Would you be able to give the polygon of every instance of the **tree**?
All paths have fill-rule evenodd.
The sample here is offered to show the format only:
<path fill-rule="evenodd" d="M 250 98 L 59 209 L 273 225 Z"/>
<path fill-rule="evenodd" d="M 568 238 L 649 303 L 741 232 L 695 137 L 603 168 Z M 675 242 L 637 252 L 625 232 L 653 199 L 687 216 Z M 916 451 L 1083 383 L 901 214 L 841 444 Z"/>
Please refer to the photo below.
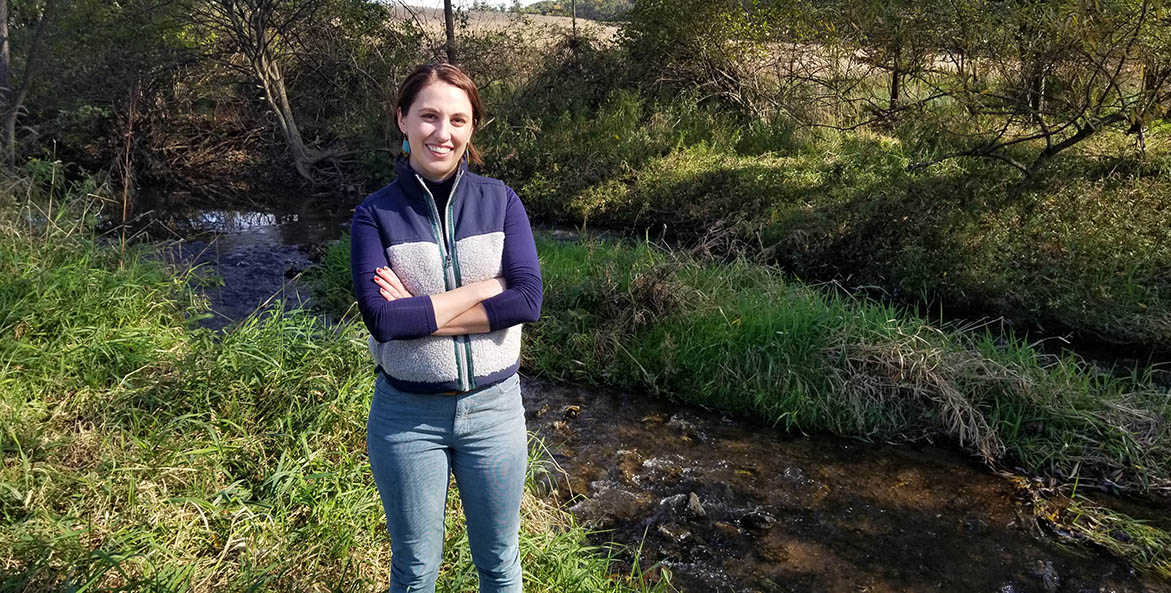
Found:
<path fill-rule="evenodd" d="M 759 116 L 756 69 L 760 69 L 771 20 L 769 9 L 746 7 L 738 0 L 641 0 L 634 4 L 620 33 L 620 41 L 635 68 L 632 73 L 639 81 L 655 89 L 669 92 L 684 89 L 698 92 L 700 99 L 716 98 Z"/>
<path fill-rule="evenodd" d="M 25 60 L 24 69 L 18 82 L 13 75 L 13 67 L 9 27 L 10 9 L 9 0 L 0 0 L 0 115 L 3 119 L 0 130 L 0 149 L 4 163 L 11 165 L 15 163 L 16 147 L 16 124 L 32 83 L 37 76 L 41 61 L 46 26 L 56 9 L 56 0 L 45 0 L 39 11 L 32 28 L 34 32 Z"/>
<path fill-rule="evenodd" d="M 1025 0 L 1001 5 L 998 15 L 990 1 L 988 13 L 1000 25 L 987 28 L 988 38 L 982 51 L 992 65 L 986 81 L 960 80 L 949 89 L 950 99 L 963 107 L 963 119 L 941 127 L 963 148 L 917 166 L 960 156 L 990 158 L 1010 164 L 1030 178 L 1055 156 L 1110 128 L 1140 132 L 1144 122 L 1159 116 L 1159 107 L 1171 100 L 1171 44 L 1171 15 L 1159 0 L 1105 0 L 1089 3 L 1072 0 L 1053 0 L 1042 3 Z M 1029 155 L 1032 146 L 1040 147 Z"/>
<path fill-rule="evenodd" d="M 291 50 L 290 46 L 300 32 L 297 27 L 307 21 L 322 4 L 323 0 L 209 0 L 197 5 L 194 14 L 211 32 L 230 41 L 234 49 L 246 59 L 248 72 L 256 78 L 273 113 L 292 156 L 296 170 L 306 180 L 317 181 L 312 169 L 319 163 L 339 156 L 337 151 L 311 148 L 304 141 L 288 96 L 286 81 L 282 72 L 282 63 Z"/>

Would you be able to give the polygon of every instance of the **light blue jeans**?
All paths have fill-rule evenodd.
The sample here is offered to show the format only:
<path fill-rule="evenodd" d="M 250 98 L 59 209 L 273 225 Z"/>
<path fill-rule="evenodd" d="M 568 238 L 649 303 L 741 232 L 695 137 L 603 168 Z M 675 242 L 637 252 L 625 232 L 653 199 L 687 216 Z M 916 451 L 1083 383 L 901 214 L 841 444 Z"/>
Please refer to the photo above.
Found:
<path fill-rule="evenodd" d="M 463 506 L 472 557 L 478 572 L 480 593 L 521 593 L 522 577 L 518 547 L 519 513 L 527 462 L 527 436 L 518 375 L 514 375 L 497 384 L 468 394 L 454 395 L 406 393 L 393 388 L 380 373 L 377 380 L 367 426 L 367 445 L 373 473 L 387 518 L 392 550 L 390 593 L 433 593 L 444 546 L 444 515 L 450 473 L 454 473 Z"/>

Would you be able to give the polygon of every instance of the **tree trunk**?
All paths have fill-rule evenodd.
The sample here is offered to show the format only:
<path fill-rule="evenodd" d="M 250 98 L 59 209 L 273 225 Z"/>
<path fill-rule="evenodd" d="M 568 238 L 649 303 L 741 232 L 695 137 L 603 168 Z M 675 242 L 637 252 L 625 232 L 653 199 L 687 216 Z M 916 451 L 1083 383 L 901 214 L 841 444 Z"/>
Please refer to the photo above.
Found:
<path fill-rule="evenodd" d="M 266 98 L 278 120 L 278 124 L 289 148 L 297 171 L 303 178 L 312 181 L 311 167 L 329 155 L 309 148 L 305 144 L 295 120 L 292 108 L 288 98 L 283 78 L 278 63 L 271 57 L 262 52 L 252 62 L 264 89 Z"/>
<path fill-rule="evenodd" d="M 11 63 L 10 47 L 8 25 L 9 10 L 8 5 L 8 0 L 0 0 L 0 108 L 6 108 L 11 99 L 12 83 L 10 71 Z"/>
<path fill-rule="evenodd" d="M 1036 63 L 1033 68 L 1028 81 L 1027 96 L 1027 105 L 1030 111 L 1030 119 L 1036 123 L 1041 121 L 1042 113 L 1045 108 L 1044 96 L 1045 92 L 1045 76 L 1040 65 Z"/>
<path fill-rule="evenodd" d="M 455 36 L 454 29 L 454 18 L 451 0 L 444 0 L 444 10 L 446 37 L 446 51 L 448 63 L 455 64 L 456 62 Z"/>
<path fill-rule="evenodd" d="M 0 124 L 0 156 L 7 165 L 15 164 L 16 146 L 16 124 L 31 82 L 35 77 L 39 66 L 41 49 L 47 22 L 55 10 L 56 0 L 46 0 L 37 24 L 26 62 L 19 89 L 11 71 L 11 52 L 8 27 L 8 16 L 9 6 L 7 0 L 0 0 L 0 116 L 3 120 Z"/>
<path fill-rule="evenodd" d="M 4 163 L 13 164 L 15 153 L 14 147 L 15 121 L 11 129 L 7 125 L 15 96 L 13 80 L 11 74 L 11 59 L 8 23 L 9 11 L 8 0 L 0 0 L 0 114 L 2 114 L 5 125 L 0 130 L 0 149 Z"/>
<path fill-rule="evenodd" d="M 902 69 L 902 44 L 897 42 L 894 46 L 893 59 L 893 65 L 891 73 L 890 94 L 890 99 L 889 108 L 892 112 L 897 109 L 900 101 Z"/>

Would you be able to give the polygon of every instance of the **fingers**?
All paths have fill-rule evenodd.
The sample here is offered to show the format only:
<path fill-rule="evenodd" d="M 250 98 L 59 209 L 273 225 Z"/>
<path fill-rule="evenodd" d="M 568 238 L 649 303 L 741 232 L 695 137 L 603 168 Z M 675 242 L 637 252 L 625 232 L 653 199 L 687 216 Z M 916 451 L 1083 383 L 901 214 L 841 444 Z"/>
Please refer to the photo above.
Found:
<path fill-rule="evenodd" d="M 379 286 L 380 294 L 389 301 L 399 298 L 405 298 L 413 296 L 405 287 L 400 280 L 389 267 L 380 267 L 376 271 L 373 281 Z"/>
<path fill-rule="evenodd" d="M 379 286 L 381 295 L 389 295 L 393 298 L 404 298 L 404 295 L 400 291 L 387 281 L 380 277 L 374 277 L 374 282 Z"/>
<path fill-rule="evenodd" d="M 376 271 L 377 275 L 381 277 L 397 290 L 401 294 L 405 296 L 412 296 L 395 273 L 388 267 L 383 267 Z"/>

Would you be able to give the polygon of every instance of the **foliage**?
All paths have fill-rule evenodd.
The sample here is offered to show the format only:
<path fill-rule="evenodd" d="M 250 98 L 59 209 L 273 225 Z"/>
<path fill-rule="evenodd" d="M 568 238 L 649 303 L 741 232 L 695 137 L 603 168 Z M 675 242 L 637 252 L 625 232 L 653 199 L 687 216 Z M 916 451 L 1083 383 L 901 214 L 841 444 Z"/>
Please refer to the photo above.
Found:
<path fill-rule="evenodd" d="M 1166 6 L 1142 0 L 1114 0 L 1100 3 L 968 0 L 940 3 L 781 0 L 637 3 L 614 43 L 544 27 L 517 14 L 503 26 L 479 26 L 470 13 L 460 29 L 461 58 L 477 79 L 489 110 L 476 140 L 489 159 L 484 171 L 515 186 L 538 219 L 573 224 L 598 224 L 638 231 L 649 228 L 685 242 L 713 234 L 727 238 L 725 247 L 775 262 L 810 277 L 878 287 L 902 302 L 946 306 L 1161 348 L 1168 344 L 1167 220 L 1158 198 L 1166 189 L 1171 34 Z M 289 179 L 268 107 L 225 39 L 200 33 L 187 11 L 200 3 L 85 2 L 69 2 L 52 37 L 50 74 L 30 102 L 29 127 L 41 133 L 40 151 L 77 159 L 91 169 L 108 167 L 130 145 L 132 171 L 143 186 L 163 181 L 222 200 Z M 439 35 L 427 25 L 368 0 L 286 0 L 283 6 L 315 8 L 279 42 L 289 55 L 284 74 L 308 144 L 344 148 L 337 167 L 343 180 L 327 187 L 354 198 L 389 181 L 399 136 L 392 114 L 395 87 L 412 65 L 441 53 Z M 13 42 L 26 37 L 37 2 L 15 2 Z M 134 93 L 133 74 L 145 69 L 153 81 Z M 133 96 L 138 115 L 127 114 Z"/>
<path fill-rule="evenodd" d="M 87 210 L 87 196 L 67 190 L 49 220 L 6 206 L 0 212 L 0 332 L 9 337 L 0 343 L 0 447 L 6 461 L 0 469 L 0 590 L 292 590 L 385 588 L 390 553 L 381 510 L 365 454 L 364 429 L 373 380 L 360 324 L 327 325 L 314 315 L 292 310 L 251 317 L 218 334 L 188 326 L 206 308 L 188 286 L 185 273 L 168 267 L 148 245 L 121 254 L 96 241 L 80 212 Z M 531 481 L 523 503 L 521 547 L 527 590 L 542 592 L 665 591 L 668 583 L 648 584 L 633 575 L 612 574 L 611 558 L 624 551 L 588 544 L 587 533 L 562 511 L 534 496 Z M 441 585 L 448 591 L 465 591 L 474 571 L 459 517 L 458 497 L 451 496 Z M 32 212 L 48 211 L 29 201 Z"/>

